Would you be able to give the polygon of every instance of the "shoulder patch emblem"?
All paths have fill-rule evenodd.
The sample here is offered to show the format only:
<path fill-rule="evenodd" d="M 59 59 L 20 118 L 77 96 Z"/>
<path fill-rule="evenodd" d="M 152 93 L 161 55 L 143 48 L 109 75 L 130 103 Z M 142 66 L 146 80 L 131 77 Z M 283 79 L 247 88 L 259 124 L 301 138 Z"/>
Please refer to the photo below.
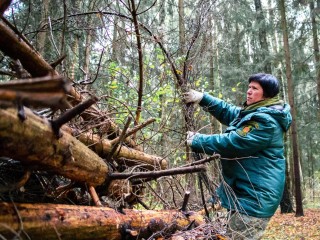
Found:
<path fill-rule="evenodd" d="M 248 123 L 235 131 L 239 134 L 239 135 L 243 137 L 247 136 L 247 134 L 251 132 L 254 128 L 258 129 L 259 128 L 259 124 L 258 123 L 253 121 L 248 121 L 250 122 L 246 122 Z"/>

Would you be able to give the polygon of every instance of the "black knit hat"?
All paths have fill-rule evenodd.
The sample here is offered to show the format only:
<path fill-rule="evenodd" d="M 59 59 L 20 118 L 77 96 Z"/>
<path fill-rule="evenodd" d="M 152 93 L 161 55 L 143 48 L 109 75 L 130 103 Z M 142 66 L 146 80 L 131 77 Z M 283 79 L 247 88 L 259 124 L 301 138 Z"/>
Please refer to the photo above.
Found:
<path fill-rule="evenodd" d="M 252 81 L 257 82 L 262 86 L 263 92 L 264 97 L 271 98 L 275 96 L 279 93 L 279 82 L 277 78 L 270 74 L 262 73 L 258 73 L 250 76 L 248 80 L 250 84 Z"/>

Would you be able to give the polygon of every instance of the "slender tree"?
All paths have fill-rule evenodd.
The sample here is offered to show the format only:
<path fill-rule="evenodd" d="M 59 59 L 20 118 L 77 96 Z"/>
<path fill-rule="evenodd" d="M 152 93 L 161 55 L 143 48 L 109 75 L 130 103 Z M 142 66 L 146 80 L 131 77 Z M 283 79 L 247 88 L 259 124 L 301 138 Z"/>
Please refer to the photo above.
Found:
<path fill-rule="evenodd" d="M 286 143 L 285 151 L 286 161 L 286 179 L 285 186 L 281 202 L 280 203 L 281 213 L 290 213 L 294 212 L 293 208 L 292 197 L 292 175 L 290 171 L 291 167 L 290 166 L 290 156 L 289 147 Z M 269 18 L 268 20 L 271 22 L 270 27 L 272 27 L 272 33 L 271 37 L 272 41 L 270 41 L 270 50 L 272 50 L 273 54 L 278 55 L 279 53 L 279 40 L 278 33 L 274 27 L 275 23 L 275 17 L 274 8 L 270 7 L 268 12 Z M 275 76 L 280 80 L 282 79 L 282 59 L 277 58 L 273 60 L 272 64 L 275 72 Z M 282 81 L 282 99 L 287 99 L 287 90 L 285 86 L 285 81 Z M 272 6 L 274 2 L 273 0 L 268 0 L 268 6 Z M 288 134 L 286 134 L 284 140 L 287 143 L 288 141 Z"/>
<path fill-rule="evenodd" d="M 134 30 L 136 35 L 137 46 L 139 62 L 139 74 L 138 95 L 138 101 L 137 105 L 135 121 L 135 125 L 139 124 L 142 108 L 142 102 L 143 88 L 144 74 L 143 53 L 142 45 L 141 40 L 141 36 L 138 21 L 138 5 L 136 8 L 135 0 L 128 0 L 128 4 L 130 7 L 130 12 L 132 16 L 134 26 Z"/>
<path fill-rule="evenodd" d="M 44 0 L 42 6 L 40 27 L 40 31 L 38 35 L 37 44 L 37 48 L 40 53 L 44 56 L 45 50 L 45 43 L 47 39 L 47 31 L 44 29 L 41 28 L 47 23 L 48 17 L 50 0 Z"/>
<path fill-rule="evenodd" d="M 77 33 L 72 34 L 72 37 L 70 37 L 70 47 L 71 53 L 69 57 L 70 61 L 69 67 L 69 71 L 68 71 L 70 79 L 74 81 L 76 78 L 76 74 L 77 68 L 79 65 L 79 44 L 80 34 L 76 32 Z M 77 13 L 80 9 L 80 0 L 72 0 L 71 3 L 71 12 Z"/>
<path fill-rule="evenodd" d="M 88 15 L 87 18 L 87 28 L 85 36 L 85 41 L 84 58 L 83 69 L 85 73 L 85 79 L 89 79 L 90 77 L 90 59 L 92 48 L 93 36 L 95 32 L 94 33 L 93 26 L 93 20 L 91 15 Z M 92 10 L 95 3 L 95 1 L 89 1 L 88 10 L 90 11 Z"/>
<path fill-rule="evenodd" d="M 284 0 L 279 0 L 279 6 L 281 18 L 281 26 L 283 34 L 283 40 L 285 56 L 286 68 L 286 75 L 288 86 L 288 91 L 289 103 L 291 107 L 292 118 L 291 131 L 292 148 L 294 165 L 295 188 L 296 208 L 296 216 L 304 216 L 303 210 L 302 197 L 301 187 L 300 166 L 299 159 L 298 142 L 298 138 L 296 122 L 296 108 L 294 100 L 294 92 L 292 76 L 291 65 L 291 59 L 289 45 L 288 35 L 288 31 L 286 19 L 286 13 L 285 4 Z"/>
<path fill-rule="evenodd" d="M 292 193 L 291 195 L 292 189 L 292 180 L 289 168 L 290 164 L 289 160 L 290 158 L 289 147 L 287 143 L 288 141 L 288 133 L 286 133 L 284 139 L 285 143 L 286 143 L 285 147 L 286 165 L 286 173 L 285 184 L 282 198 L 280 202 L 280 207 L 281 213 L 292 213 L 294 212 L 292 200 Z"/>
<path fill-rule="evenodd" d="M 320 119 L 320 75 L 320 54 L 319 49 L 318 32 L 315 14 L 314 0 L 310 1 L 309 6 L 310 10 L 312 27 L 313 41 L 314 54 L 316 70 L 316 80 L 317 86 L 318 104 L 318 119 Z"/>

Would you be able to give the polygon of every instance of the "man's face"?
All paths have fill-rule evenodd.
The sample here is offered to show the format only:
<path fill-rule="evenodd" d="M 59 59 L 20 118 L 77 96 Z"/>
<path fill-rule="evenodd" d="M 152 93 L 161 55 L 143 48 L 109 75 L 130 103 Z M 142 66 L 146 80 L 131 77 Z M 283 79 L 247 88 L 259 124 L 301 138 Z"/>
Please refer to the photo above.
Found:
<path fill-rule="evenodd" d="M 261 86 L 258 82 L 252 81 L 249 84 L 247 92 L 247 102 L 246 100 L 247 105 L 250 105 L 257 102 L 265 99 L 263 95 L 263 90 Z"/>

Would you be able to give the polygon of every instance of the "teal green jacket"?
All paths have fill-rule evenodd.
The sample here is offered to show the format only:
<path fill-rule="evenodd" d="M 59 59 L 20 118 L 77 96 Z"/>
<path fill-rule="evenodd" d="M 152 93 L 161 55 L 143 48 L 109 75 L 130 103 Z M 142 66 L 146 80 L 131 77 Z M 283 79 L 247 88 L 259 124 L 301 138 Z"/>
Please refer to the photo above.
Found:
<path fill-rule="evenodd" d="M 213 97 L 205 93 L 203 98 L 199 104 L 216 118 L 223 124 L 227 126 L 225 133 L 209 135 L 199 133 L 194 136 L 191 147 L 193 151 L 211 155 L 217 153 L 221 155 L 221 161 L 223 181 L 217 191 L 223 207 L 229 210 L 235 210 L 248 215 L 256 217 L 265 218 L 271 217 L 275 212 L 279 204 L 282 197 L 285 181 L 285 171 L 284 142 L 283 138 L 284 132 L 289 129 L 292 119 L 289 106 L 274 98 L 251 105 L 246 108 L 240 108 Z"/>

